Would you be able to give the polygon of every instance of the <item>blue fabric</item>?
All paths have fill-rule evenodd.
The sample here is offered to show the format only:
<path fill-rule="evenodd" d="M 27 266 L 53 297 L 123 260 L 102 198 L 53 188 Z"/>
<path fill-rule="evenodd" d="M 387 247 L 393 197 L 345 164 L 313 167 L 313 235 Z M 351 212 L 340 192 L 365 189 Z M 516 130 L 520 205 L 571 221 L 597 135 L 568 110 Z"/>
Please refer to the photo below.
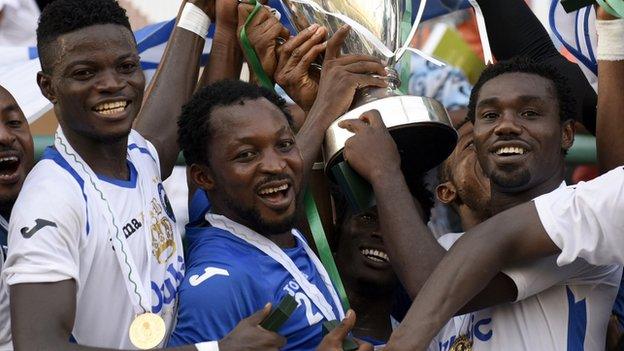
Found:
<path fill-rule="evenodd" d="M 177 346 L 212 340 L 219 340 L 231 331 L 243 319 L 261 309 L 270 301 L 275 307 L 286 293 L 293 295 L 299 304 L 292 316 L 277 332 L 287 338 L 287 344 L 283 350 L 314 350 L 322 338 L 322 323 L 325 319 L 316 307 L 299 287 L 292 276 L 277 262 L 254 247 L 223 230 L 212 227 L 195 228 L 187 228 L 187 238 L 189 242 L 189 250 L 186 275 L 179 289 L 179 304 L 178 321 L 168 346 Z M 334 313 L 338 316 L 338 311 L 319 274 L 299 242 L 295 248 L 283 250 L 297 266 L 323 294 L 334 309 Z M 222 273 L 211 275 L 207 273 L 216 269 L 227 271 L 227 276 Z"/>
<path fill-rule="evenodd" d="M 188 227 L 198 226 L 204 219 L 204 217 L 209 210 L 211 205 L 207 193 L 202 189 L 197 189 L 194 193 L 190 201 L 189 206 L 189 220 Z"/>
<path fill-rule="evenodd" d="M 586 300 L 584 299 L 577 302 L 573 293 L 568 286 L 566 287 L 568 302 L 568 330 L 567 351 L 583 351 L 587 325 L 587 315 Z"/>

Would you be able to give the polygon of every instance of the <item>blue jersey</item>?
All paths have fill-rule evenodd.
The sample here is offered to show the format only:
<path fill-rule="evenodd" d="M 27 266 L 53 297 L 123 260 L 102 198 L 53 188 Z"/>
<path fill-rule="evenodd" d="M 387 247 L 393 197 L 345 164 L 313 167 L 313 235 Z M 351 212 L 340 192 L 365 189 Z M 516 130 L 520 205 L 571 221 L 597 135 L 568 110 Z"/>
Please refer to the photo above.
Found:
<path fill-rule="evenodd" d="M 279 334 L 287 338 L 287 344 L 283 350 L 315 350 L 322 338 L 322 322 L 326 320 L 320 311 L 300 287 L 290 273 L 277 262 L 258 249 L 228 232 L 214 227 L 187 228 L 187 238 L 189 242 L 189 252 L 187 260 L 187 272 L 179 290 L 179 301 L 178 322 L 168 346 L 175 346 L 220 339 L 229 333 L 243 319 L 261 309 L 270 301 L 275 307 L 286 294 L 293 295 L 299 305 L 288 321 L 278 330 Z M 308 279 L 313 284 L 321 291 L 337 316 L 339 312 L 319 273 L 298 238 L 296 247 L 284 251 Z"/>

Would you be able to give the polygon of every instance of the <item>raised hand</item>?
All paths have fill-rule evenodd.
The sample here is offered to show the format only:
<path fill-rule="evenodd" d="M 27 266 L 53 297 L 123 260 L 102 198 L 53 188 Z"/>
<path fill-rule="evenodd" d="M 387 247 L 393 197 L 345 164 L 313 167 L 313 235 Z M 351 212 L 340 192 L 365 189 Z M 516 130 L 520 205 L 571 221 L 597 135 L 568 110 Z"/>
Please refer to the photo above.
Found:
<path fill-rule="evenodd" d="M 311 26 L 302 31 L 296 36 L 289 39 L 285 44 L 278 48 L 278 62 L 275 74 L 275 80 L 304 111 L 308 112 L 312 106 L 317 96 L 320 73 L 314 68 L 311 69 L 311 66 L 318 56 L 325 51 L 327 30 L 317 24 L 312 24 Z"/>
<path fill-rule="evenodd" d="M 276 51 L 278 43 L 278 38 L 288 39 L 291 33 L 280 22 L 266 7 L 262 7 L 251 21 L 247 27 L 247 32 L 248 38 L 260 61 L 264 70 L 268 77 L 273 77 L 277 66 L 277 55 Z M 243 3 L 238 6 L 238 31 L 239 35 L 249 15 L 253 11 L 254 6 Z"/>
<path fill-rule="evenodd" d="M 393 173 L 400 172 L 401 162 L 400 156 L 396 145 L 389 133 L 378 111 L 373 110 L 364 114 L 358 119 L 347 120 L 339 122 L 339 126 L 346 129 L 355 134 L 345 142 L 344 157 L 353 169 L 370 183 L 381 179 L 389 172 Z"/>
<path fill-rule="evenodd" d="M 333 120 L 346 112 L 352 103 L 356 90 L 360 88 L 371 86 L 384 88 L 388 86 L 387 81 L 382 77 L 387 75 L 385 70 L 379 59 L 366 55 L 340 55 L 341 48 L 351 28 L 343 25 L 328 41 L 319 84 L 318 93 L 313 108 L 322 110 L 327 116 Z"/>
<path fill-rule="evenodd" d="M 345 338 L 355 325 L 356 318 L 355 313 L 350 309 L 341 323 L 327 335 L 322 340 L 316 350 L 319 351 L 342 351 L 342 345 Z M 373 351 L 372 345 L 356 340 L 359 346 L 358 351 Z"/>
<path fill-rule="evenodd" d="M 219 341 L 219 350 L 224 351 L 247 351 L 258 350 L 267 351 L 278 350 L 286 344 L 286 339 L 278 334 L 267 330 L 258 325 L 270 314 L 271 308 L 271 304 L 267 304 L 263 309 L 258 311 L 249 317 L 239 322 L 235 329 Z"/>

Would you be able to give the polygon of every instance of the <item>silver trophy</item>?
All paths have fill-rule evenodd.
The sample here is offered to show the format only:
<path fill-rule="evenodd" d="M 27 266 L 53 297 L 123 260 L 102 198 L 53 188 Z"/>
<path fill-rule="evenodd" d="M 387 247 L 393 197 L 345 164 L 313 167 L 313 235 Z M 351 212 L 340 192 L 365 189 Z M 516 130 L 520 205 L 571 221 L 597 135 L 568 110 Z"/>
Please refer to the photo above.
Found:
<path fill-rule="evenodd" d="M 452 152 L 457 140 L 457 133 L 453 128 L 445 109 L 438 101 L 429 98 L 403 95 L 398 89 L 401 83 L 397 72 L 393 67 L 405 51 L 405 42 L 410 42 L 415 31 L 411 22 L 411 0 L 281 0 L 292 24 L 300 31 L 315 23 L 327 28 L 331 36 L 344 24 L 350 25 L 352 29 L 343 46 L 343 54 L 364 54 L 378 57 L 387 68 L 390 83 L 388 88 L 363 88 L 359 90 L 350 111 L 336 120 L 326 132 L 324 150 L 326 173 L 331 176 L 330 170 L 343 160 L 342 153 L 346 141 L 353 134 L 337 126 L 341 120 L 357 118 L 367 111 L 375 109 L 379 112 L 395 141 L 401 153 L 403 170 L 409 180 L 409 175 L 429 170 L 444 160 Z"/>

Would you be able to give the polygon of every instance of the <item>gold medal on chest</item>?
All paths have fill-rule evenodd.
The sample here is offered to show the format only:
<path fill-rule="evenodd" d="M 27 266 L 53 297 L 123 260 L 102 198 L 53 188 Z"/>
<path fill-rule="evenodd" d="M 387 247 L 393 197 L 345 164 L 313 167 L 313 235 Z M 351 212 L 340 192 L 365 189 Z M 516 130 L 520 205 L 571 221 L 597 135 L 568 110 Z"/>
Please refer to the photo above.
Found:
<path fill-rule="evenodd" d="M 152 313 L 144 313 L 137 316 L 130 325 L 129 336 L 131 342 L 136 348 L 144 350 L 151 349 L 159 345 L 164 339 L 166 332 L 165 322 L 160 316 Z"/>
<path fill-rule="evenodd" d="M 472 342 L 467 336 L 463 335 L 458 337 L 452 345 L 449 351 L 471 351 L 472 349 Z"/>

